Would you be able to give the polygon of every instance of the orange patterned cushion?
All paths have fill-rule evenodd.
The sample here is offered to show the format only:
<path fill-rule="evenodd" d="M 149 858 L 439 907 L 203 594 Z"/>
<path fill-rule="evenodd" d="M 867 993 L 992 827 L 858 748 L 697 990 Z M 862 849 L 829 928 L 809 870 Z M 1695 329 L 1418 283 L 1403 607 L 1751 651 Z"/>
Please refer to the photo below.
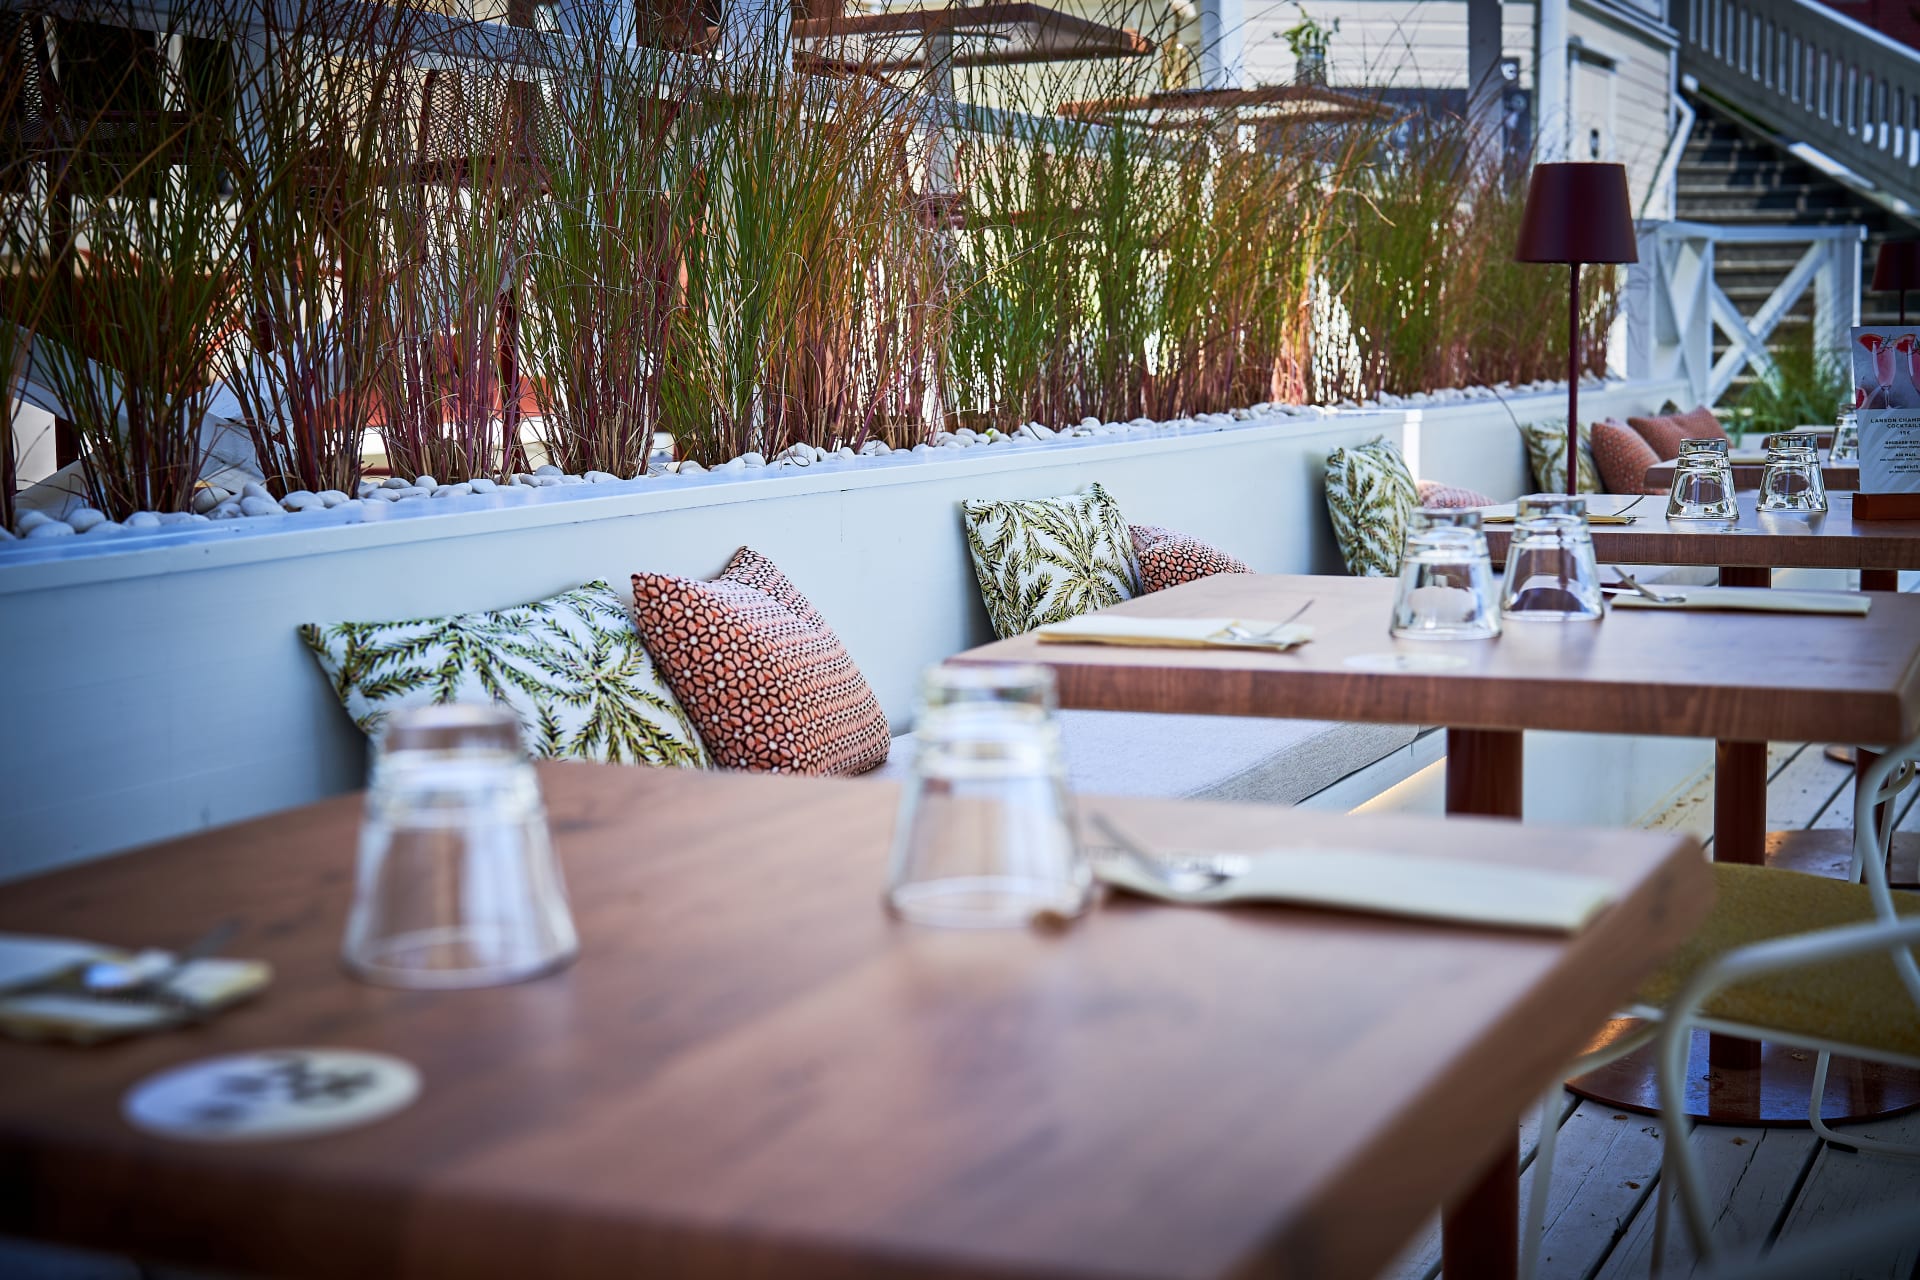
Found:
<path fill-rule="evenodd" d="M 1670 461 L 1678 457 L 1680 441 L 1687 438 L 1729 438 L 1712 411 L 1703 405 L 1690 411 L 1661 416 L 1629 417 L 1626 422 L 1655 450 L 1659 460 Z"/>
<path fill-rule="evenodd" d="M 863 675 L 813 606 L 766 557 L 743 547 L 719 578 L 709 582 L 657 573 L 637 573 L 632 578 L 638 628 L 646 647 L 719 766 L 746 770 L 816 774 L 855 774 L 884 763 L 890 743 L 888 723 Z"/>
<path fill-rule="evenodd" d="M 1150 593 L 1221 573 L 1251 573 L 1250 568 L 1238 558 L 1196 537 L 1158 526 L 1130 525 L 1129 530 L 1140 567 L 1143 591 Z"/>
<path fill-rule="evenodd" d="M 1496 505 L 1493 498 L 1473 490 L 1457 486 L 1451 486 L 1428 480 L 1420 480 L 1415 484 L 1420 507 L 1438 509 L 1461 509 Z"/>
<path fill-rule="evenodd" d="M 1661 460 L 1654 448 L 1642 435 L 1624 423 L 1609 419 L 1594 424 L 1592 428 L 1592 450 L 1605 487 L 1609 493 L 1636 494 L 1645 492 L 1646 471 Z"/>

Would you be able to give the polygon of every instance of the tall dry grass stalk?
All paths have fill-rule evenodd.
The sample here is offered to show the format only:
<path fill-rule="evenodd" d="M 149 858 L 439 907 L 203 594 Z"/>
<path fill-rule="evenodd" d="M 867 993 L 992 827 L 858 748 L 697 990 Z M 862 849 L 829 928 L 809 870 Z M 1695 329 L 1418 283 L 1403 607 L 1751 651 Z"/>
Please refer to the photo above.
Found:
<path fill-rule="evenodd" d="M 244 340 L 225 345 L 218 368 L 233 392 L 270 491 L 352 489 L 359 479 L 366 428 L 380 404 L 383 302 L 396 267 L 390 241 L 388 191 L 406 176 L 398 152 L 412 79 L 407 65 L 417 17 L 413 10 L 346 0 L 263 0 L 249 13 L 255 25 L 244 54 L 247 92 L 236 97 L 231 128 L 244 161 L 235 172 L 247 268 L 243 275 Z"/>
<path fill-rule="evenodd" d="M 205 454 L 200 427 L 216 391 L 210 373 L 219 349 L 234 338 L 244 254 L 228 183 L 235 161 L 223 124 L 234 86 L 218 49 L 227 16 L 213 0 L 189 0 L 170 8 L 156 34 L 125 39 L 123 58 L 66 59 L 33 159 L 45 175 L 28 196 L 38 206 L 9 224 L 10 256 L 41 290 L 32 376 L 63 405 L 82 446 L 81 467 L 91 503 L 118 518 L 139 510 L 185 510 Z M 132 11 L 102 0 L 82 12 L 101 27 L 137 30 Z M 166 56 L 170 46 L 188 50 L 183 59 Z M 60 20 L 73 30 L 72 9 Z"/>
<path fill-rule="evenodd" d="M 938 372 L 944 332 L 939 234 L 921 225 L 904 163 L 918 117 L 900 91 L 866 76 L 820 77 L 796 73 L 768 40 L 739 62 L 708 65 L 708 79 L 689 97 L 670 168 L 684 250 L 679 264 L 685 286 L 664 346 L 663 415 L 683 454 L 711 464 L 752 450 L 768 455 L 794 444 L 859 447 L 870 438 L 911 445 L 932 429 L 938 409 Z"/>

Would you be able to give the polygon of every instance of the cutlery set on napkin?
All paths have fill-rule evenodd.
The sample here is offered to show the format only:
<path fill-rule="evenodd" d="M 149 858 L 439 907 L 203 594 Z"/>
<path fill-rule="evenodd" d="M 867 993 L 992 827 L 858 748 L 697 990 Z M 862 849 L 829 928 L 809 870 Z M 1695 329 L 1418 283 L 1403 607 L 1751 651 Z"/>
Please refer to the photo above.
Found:
<path fill-rule="evenodd" d="M 0 1033 L 16 1039 L 90 1044 L 197 1022 L 263 989 L 271 979 L 271 966 L 259 961 L 213 958 L 212 953 L 233 931 L 225 925 L 178 953 L 153 950 L 134 952 L 78 940 L 0 933 Z"/>

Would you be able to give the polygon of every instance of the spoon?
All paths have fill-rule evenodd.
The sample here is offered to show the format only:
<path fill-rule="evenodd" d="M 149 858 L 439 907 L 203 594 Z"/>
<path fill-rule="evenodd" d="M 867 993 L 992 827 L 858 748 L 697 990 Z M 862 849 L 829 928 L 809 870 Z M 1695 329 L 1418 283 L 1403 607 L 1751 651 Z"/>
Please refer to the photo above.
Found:
<path fill-rule="evenodd" d="M 1094 813 L 1090 820 L 1115 846 L 1132 867 L 1175 895 L 1205 894 L 1244 874 L 1247 868 L 1247 859 L 1242 856 L 1226 855 L 1210 858 L 1188 858 L 1176 860 L 1157 855 L 1103 814 Z"/>

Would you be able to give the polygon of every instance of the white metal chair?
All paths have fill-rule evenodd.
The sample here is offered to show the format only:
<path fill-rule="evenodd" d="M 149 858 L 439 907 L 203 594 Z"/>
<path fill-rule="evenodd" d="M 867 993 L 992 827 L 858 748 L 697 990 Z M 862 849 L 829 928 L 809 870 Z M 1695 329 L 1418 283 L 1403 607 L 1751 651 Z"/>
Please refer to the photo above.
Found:
<path fill-rule="evenodd" d="M 1716 1264 L 1698 1168 L 1688 1142 L 1685 1077 L 1691 1035 L 1696 1029 L 1801 1046 L 1820 1054 L 1808 1106 L 1812 1128 L 1824 1138 L 1853 1149 L 1920 1158 L 1920 1146 L 1834 1133 L 1820 1116 L 1829 1058 L 1834 1053 L 1920 1069 L 1920 968 L 1911 949 L 1920 946 L 1920 895 L 1894 895 L 1887 882 L 1885 857 L 1896 816 L 1889 800 L 1913 780 L 1920 749 L 1920 737 L 1885 754 L 1861 775 L 1856 791 L 1853 883 L 1771 868 L 1716 864 L 1719 895 L 1708 923 L 1646 986 L 1625 1015 L 1649 1019 L 1641 1031 L 1578 1061 L 1570 1074 L 1581 1074 L 1657 1040 L 1666 1175 L 1675 1186 L 1698 1258 Z M 1523 1237 L 1522 1276 L 1535 1274 L 1554 1150 L 1557 1086 L 1545 1104 Z M 1655 1257 L 1664 1251 L 1666 1196 L 1661 1195 Z"/>

